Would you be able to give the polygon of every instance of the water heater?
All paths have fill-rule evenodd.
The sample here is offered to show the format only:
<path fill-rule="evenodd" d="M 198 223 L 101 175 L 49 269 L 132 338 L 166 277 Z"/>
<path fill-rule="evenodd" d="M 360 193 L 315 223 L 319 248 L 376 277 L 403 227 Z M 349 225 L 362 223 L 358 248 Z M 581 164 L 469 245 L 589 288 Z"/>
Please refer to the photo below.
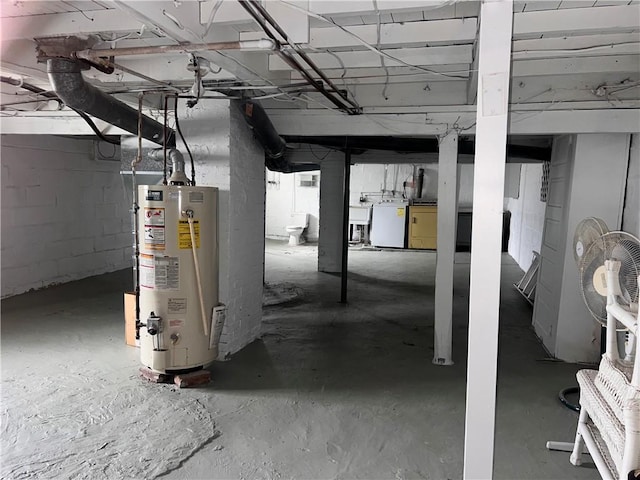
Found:
<path fill-rule="evenodd" d="M 209 187 L 170 185 L 143 185 L 138 187 L 139 209 L 138 214 L 140 351 L 142 364 L 155 372 L 166 373 L 183 371 L 204 366 L 214 361 L 218 354 L 218 346 L 222 325 L 218 312 L 218 307 L 217 188 Z"/>

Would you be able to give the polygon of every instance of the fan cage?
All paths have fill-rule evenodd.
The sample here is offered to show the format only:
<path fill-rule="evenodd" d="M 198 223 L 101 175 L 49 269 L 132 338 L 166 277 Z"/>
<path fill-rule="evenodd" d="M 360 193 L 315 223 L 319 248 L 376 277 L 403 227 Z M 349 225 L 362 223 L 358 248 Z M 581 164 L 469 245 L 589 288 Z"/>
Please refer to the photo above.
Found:
<path fill-rule="evenodd" d="M 580 259 L 580 281 L 581 293 L 586 306 L 594 318 L 603 325 L 606 325 L 607 317 L 606 309 L 607 299 L 596 291 L 593 279 L 599 267 L 604 265 L 605 260 L 615 260 L 621 263 L 618 278 L 620 289 L 619 301 L 625 304 L 638 303 L 638 275 L 640 275 L 640 241 L 634 236 L 625 232 L 616 231 L 606 233 L 590 245 L 585 254 Z"/>

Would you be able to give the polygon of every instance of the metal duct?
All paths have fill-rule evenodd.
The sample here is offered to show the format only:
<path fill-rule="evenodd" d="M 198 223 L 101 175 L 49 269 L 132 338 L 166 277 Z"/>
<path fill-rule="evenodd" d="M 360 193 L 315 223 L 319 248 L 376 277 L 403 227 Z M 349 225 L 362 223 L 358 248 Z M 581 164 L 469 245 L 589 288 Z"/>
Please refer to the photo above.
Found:
<path fill-rule="evenodd" d="M 283 138 L 289 143 L 300 143 L 315 144 L 342 150 L 347 148 L 361 150 L 383 150 L 400 152 L 439 153 L 438 139 L 432 138 L 414 138 L 383 136 L 306 136 L 284 135 Z M 548 161 L 551 157 L 551 147 L 540 147 L 511 144 L 506 145 L 507 156 L 539 161 Z M 458 153 L 462 155 L 475 155 L 475 142 L 471 140 L 462 140 L 458 141 Z"/>
<path fill-rule="evenodd" d="M 83 66 L 79 61 L 62 58 L 49 58 L 47 62 L 47 72 L 53 90 L 66 105 L 76 110 L 85 112 L 131 133 L 137 136 L 138 130 L 138 112 L 133 108 L 118 100 L 86 82 L 82 74 Z M 148 117 L 143 115 L 142 120 L 141 136 L 157 144 L 163 145 L 163 125 Z M 175 147 L 175 135 L 173 130 L 168 129 L 167 142 L 168 147 Z"/>
<path fill-rule="evenodd" d="M 241 101 L 239 106 L 247 123 L 252 129 L 256 138 L 263 148 L 265 152 L 265 165 L 269 170 L 284 173 L 289 173 L 318 170 L 321 168 L 318 164 L 298 164 L 292 163 L 285 157 L 286 147 L 286 142 L 278 133 L 269 118 L 267 114 L 260 104 L 252 101 Z"/>

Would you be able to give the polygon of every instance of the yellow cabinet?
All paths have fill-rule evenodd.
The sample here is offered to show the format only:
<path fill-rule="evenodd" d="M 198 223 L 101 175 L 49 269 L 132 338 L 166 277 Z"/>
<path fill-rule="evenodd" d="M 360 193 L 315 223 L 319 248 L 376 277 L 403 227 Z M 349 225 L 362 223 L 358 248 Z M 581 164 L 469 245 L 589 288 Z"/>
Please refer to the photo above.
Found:
<path fill-rule="evenodd" d="M 419 205 L 409 207 L 409 232 L 408 247 L 414 249 L 436 249 L 437 245 L 437 206 L 430 206 Z"/>

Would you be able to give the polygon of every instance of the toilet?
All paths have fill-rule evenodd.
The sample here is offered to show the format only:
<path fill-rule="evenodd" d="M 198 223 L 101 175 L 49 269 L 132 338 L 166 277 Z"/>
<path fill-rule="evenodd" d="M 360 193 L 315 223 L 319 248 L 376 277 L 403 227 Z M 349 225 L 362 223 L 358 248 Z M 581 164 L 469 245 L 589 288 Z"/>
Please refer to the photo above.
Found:
<path fill-rule="evenodd" d="M 286 230 L 289 236 L 289 246 L 296 246 L 305 242 L 302 236 L 304 231 L 308 226 L 309 214 L 292 214 L 290 220 L 291 224 L 286 226 Z"/>

